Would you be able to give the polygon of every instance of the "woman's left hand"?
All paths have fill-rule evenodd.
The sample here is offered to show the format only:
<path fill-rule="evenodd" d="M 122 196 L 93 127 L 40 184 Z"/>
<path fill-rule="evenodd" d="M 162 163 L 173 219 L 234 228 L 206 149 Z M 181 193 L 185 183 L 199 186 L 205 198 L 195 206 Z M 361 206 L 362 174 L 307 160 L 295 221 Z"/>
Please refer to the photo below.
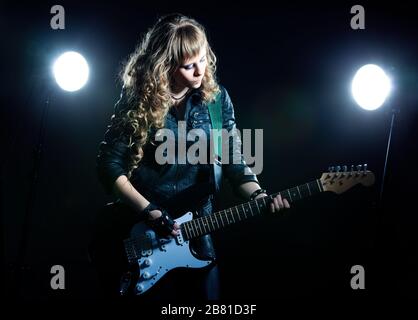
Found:
<path fill-rule="evenodd" d="M 270 204 L 269 211 L 273 213 L 281 210 L 290 208 L 290 206 L 287 200 L 288 199 L 283 198 L 283 200 L 280 194 L 275 197 L 272 200 Z M 268 195 L 264 193 L 260 193 L 255 199 L 258 199 L 266 196 Z"/>

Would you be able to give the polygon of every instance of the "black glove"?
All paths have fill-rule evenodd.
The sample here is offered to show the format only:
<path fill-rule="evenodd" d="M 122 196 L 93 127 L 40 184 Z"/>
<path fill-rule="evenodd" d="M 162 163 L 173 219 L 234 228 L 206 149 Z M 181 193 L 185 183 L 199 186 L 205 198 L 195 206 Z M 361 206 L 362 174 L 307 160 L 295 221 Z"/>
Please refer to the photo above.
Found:
<path fill-rule="evenodd" d="M 146 222 L 159 236 L 166 237 L 170 235 L 174 229 L 175 222 L 169 215 L 166 210 L 151 203 L 141 212 L 141 216 L 146 216 Z M 158 210 L 162 212 L 162 214 L 158 219 L 151 220 L 149 215 L 152 210 Z"/>

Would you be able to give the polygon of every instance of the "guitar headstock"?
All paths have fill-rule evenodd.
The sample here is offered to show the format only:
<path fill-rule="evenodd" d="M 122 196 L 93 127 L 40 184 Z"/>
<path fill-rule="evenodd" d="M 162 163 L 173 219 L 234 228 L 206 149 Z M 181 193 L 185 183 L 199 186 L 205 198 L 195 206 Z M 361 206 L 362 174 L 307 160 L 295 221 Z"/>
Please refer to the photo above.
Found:
<path fill-rule="evenodd" d="M 370 186 L 374 184 L 375 178 L 374 174 L 370 171 L 367 170 L 367 164 L 362 165 L 358 165 L 354 168 L 352 164 L 349 170 L 347 166 L 342 166 L 330 167 L 327 172 L 323 173 L 320 179 L 324 191 L 331 191 L 339 194 L 344 192 L 358 184 L 362 184 L 364 186 Z"/>

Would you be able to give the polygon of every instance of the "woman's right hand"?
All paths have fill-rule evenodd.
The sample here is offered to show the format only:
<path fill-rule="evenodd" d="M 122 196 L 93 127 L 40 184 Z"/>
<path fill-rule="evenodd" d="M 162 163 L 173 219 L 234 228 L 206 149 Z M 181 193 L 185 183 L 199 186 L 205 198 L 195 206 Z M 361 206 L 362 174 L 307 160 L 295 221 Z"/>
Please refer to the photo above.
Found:
<path fill-rule="evenodd" d="M 173 236 L 175 236 L 179 235 L 179 232 L 180 226 L 173 220 L 171 218 L 167 213 L 163 214 L 160 210 L 151 210 L 153 211 L 149 211 L 148 220 L 149 224 L 158 234 L 162 236 L 166 236 L 170 234 Z"/>

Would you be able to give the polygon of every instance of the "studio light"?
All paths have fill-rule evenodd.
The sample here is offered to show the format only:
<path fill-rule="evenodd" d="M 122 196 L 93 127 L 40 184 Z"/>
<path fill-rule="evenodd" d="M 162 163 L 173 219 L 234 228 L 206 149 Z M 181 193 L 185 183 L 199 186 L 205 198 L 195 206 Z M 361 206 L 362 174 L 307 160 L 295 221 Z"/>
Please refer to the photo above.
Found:
<path fill-rule="evenodd" d="M 357 104 L 364 109 L 369 110 L 375 110 L 382 106 L 391 92 L 391 79 L 386 74 L 383 69 L 376 65 L 372 64 L 367 64 L 360 68 L 356 73 L 352 81 L 352 95 Z M 385 181 L 387 170 L 388 157 L 390 148 L 395 116 L 399 112 L 399 108 L 391 107 L 392 113 L 387 144 L 380 191 L 380 201 L 382 202 L 383 198 Z"/>
<path fill-rule="evenodd" d="M 57 83 L 63 90 L 72 92 L 80 89 L 87 83 L 89 75 L 89 68 L 87 62 L 84 57 L 80 54 L 74 51 L 66 52 L 57 58 L 53 65 L 53 72 L 55 79 Z"/>
<path fill-rule="evenodd" d="M 33 207 L 35 200 L 37 186 L 38 184 L 40 167 L 46 132 L 46 127 L 51 98 L 55 90 L 52 86 L 49 80 L 46 84 L 47 90 L 44 105 L 42 112 L 41 121 L 39 131 L 37 147 L 34 153 L 34 161 L 31 178 L 31 185 L 25 210 L 25 215 L 23 219 L 21 237 L 18 249 L 17 265 L 18 270 L 23 270 L 24 261 L 27 251 L 28 242 L 27 233 L 31 226 Z M 52 70 L 53 75 L 59 87 L 66 91 L 74 92 L 82 88 L 87 83 L 89 75 L 89 67 L 84 57 L 78 53 L 73 51 L 68 51 L 59 56 L 53 63 Z"/>
<path fill-rule="evenodd" d="M 389 95 L 391 90 L 391 81 L 382 68 L 373 64 L 367 64 L 359 69 L 356 73 L 352 81 L 352 95 L 357 104 L 364 109 L 369 110 L 375 110 L 382 106 L 386 99 Z"/>

